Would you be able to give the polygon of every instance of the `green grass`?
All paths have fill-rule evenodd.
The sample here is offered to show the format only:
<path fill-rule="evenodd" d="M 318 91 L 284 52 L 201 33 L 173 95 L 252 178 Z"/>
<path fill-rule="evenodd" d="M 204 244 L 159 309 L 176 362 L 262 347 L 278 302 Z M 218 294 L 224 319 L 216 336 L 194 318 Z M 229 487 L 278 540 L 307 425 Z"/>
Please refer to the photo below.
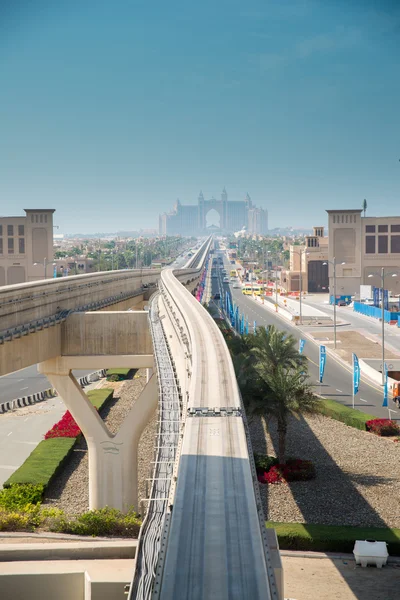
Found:
<path fill-rule="evenodd" d="M 107 378 L 110 375 L 118 375 L 121 377 L 128 377 L 129 373 L 133 370 L 131 369 L 107 369 L 107 373 L 106 371 Z"/>
<path fill-rule="evenodd" d="M 289 523 L 280 523 L 267 521 L 265 527 L 275 529 L 277 534 L 280 549 L 309 551 L 332 552 L 342 552 L 349 553 L 353 552 L 354 544 L 355 540 L 370 540 L 383 541 L 387 542 L 389 555 L 400 555 L 400 529 L 395 529 L 371 527 L 361 527 L 333 526 L 309 524 Z"/>
<path fill-rule="evenodd" d="M 46 487 L 49 483 L 51 479 L 61 468 L 75 445 L 76 438 L 52 438 L 50 439 L 41 441 L 25 461 L 10 477 L 4 484 L 4 487 L 8 487 L 13 484 L 32 484 L 36 485 L 41 484 Z"/>
<path fill-rule="evenodd" d="M 49 484 L 51 480 L 59 471 L 63 466 L 71 452 L 78 438 L 59 437 L 61 438 L 52 438 L 41 441 L 25 461 L 10 477 L 4 484 L 5 488 L 15 484 L 24 484 L 43 485 L 45 489 Z M 109 388 L 98 389 L 90 390 L 87 395 L 92 404 L 99 410 L 107 402 L 113 397 L 113 390 Z"/>
<path fill-rule="evenodd" d="M 95 389 L 88 391 L 87 395 L 92 404 L 99 410 L 100 410 L 105 403 L 112 399 L 113 395 L 113 389 L 109 388 L 103 388 L 99 389 Z"/>
<path fill-rule="evenodd" d="M 378 417 L 365 413 L 358 410 L 347 407 L 333 400 L 327 399 L 319 400 L 316 408 L 317 412 L 340 421 L 352 427 L 362 430 L 366 430 L 365 422 Z"/>

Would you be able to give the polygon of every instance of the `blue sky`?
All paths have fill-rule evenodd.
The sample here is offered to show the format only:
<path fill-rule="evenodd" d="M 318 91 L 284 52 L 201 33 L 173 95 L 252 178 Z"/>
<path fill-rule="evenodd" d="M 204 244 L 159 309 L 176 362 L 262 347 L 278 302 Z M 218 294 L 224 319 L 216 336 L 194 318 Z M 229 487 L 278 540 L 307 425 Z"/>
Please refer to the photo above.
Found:
<path fill-rule="evenodd" d="M 158 227 L 158 213 L 170 209 L 177 197 L 184 203 L 195 203 L 201 188 L 206 197 L 218 196 L 225 185 L 230 199 L 241 200 L 248 191 L 256 204 L 269 209 L 271 227 L 289 225 L 303 227 L 326 223 L 325 208 L 359 207 L 366 197 L 371 215 L 399 214 L 400 187 L 400 3 L 390 0 L 320 0 L 244 0 L 161 1 L 95 0 L 1 0 L 0 11 L 0 214 L 20 214 L 23 208 L 56 207 L 55 222 L 63 232 L 91 232 Z"/>

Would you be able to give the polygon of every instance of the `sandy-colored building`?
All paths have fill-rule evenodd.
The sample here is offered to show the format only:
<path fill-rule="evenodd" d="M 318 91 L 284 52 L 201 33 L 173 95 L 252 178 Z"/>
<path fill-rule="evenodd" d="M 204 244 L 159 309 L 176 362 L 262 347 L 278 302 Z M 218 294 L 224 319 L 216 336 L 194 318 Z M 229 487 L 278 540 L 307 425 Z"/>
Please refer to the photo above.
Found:
<path fill-rule="evenodd" d="M 85 256 L 78 256 L 76 257 L 71 257 L 59 258 L 55 259 L 53 264 L 58 277 L 59 276 L 76 275 L 88 273 L 96 272 L 95 265 L 95 260 L 92 258 L 88 258 Z"/>
<path fill-rule="evenodd" d="M 329 284 L 328 279 L 328 265 L 324 264 L 328 259 L 328 237 L 325 238 L 324 227 L 313 227 L 313 235 L 305 236 L 305 244 L 301 245 L 290 245 L 289 248 L 289 270 L 282 271 L 281 276 L 281 286 L 288 292 L 299 292 L 301 288 L 302 291 L 312 293 L 327 293 Z"/>
<path fill-rule="evenodd" d="M 38 280 L 53 276 L 53 217 L 54 209 L 25 209 L 26 216 L 0 217 L 0 286 Z"/>
<path fill-rule="evenodd" d="M 385 287 L 394 295 L 400 293 L 400 216 L 378 217 L 363 217 L 361 209 L 345 210 L 327 210 L 329 217 L 329 260 L 333 263 L 334 257 L 336 262 L 336 295 L 355 295 L 359 293 L 360 285 L 367 284 L 381 287 L 380 273 L 383 266 L 386 272 Z M 329 286 L 333 294 L 333 265 L 329 263 Z"/>

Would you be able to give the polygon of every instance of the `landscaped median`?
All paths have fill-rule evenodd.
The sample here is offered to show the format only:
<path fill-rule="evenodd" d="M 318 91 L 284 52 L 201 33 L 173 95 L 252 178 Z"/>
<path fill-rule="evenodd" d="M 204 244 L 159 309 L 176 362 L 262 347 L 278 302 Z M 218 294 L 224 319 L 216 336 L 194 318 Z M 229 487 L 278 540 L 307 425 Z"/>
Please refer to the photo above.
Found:
<path fill-rule="evenodd" d="M 106 371 L 106 375 L 107 381 L 112 381 L 114 382 L 128 379 L 131 374 L 133 370 L 134 369 L 126 368 L 112 368 L 114 369 L 109 369 Z"/>
<path fill-rule="evenodd" d="M 324 415 L 344 423 L 349 426 L 354 427 L 365 432 L 367 429 L 366 425 L 367 421 L 373 420 L 377 417 L 346 406 L 345 406 L 338 402 L 328 399 L 321 399 L 316 406 L 316 411 Z"/>
<path fill-rule="evenodd" d="M 126 514 L 109 507 L 96 510 L 87 511 L 82 514 L 68 514 L 62 510 L 42 504 L 45 491 L 50 482 L 64 465 L 81 435 L 81 431 L 68 410 L 60 420 L 47 433 L 44 440 L 38 445 L 19 469 L 8 479 L 0 493 L 0 531 L 34 531 L 38 529 L 78 535 L 129 537 L 137 537 L 141 523 L 139 515 L 131 508 Z M 88 398 L 99 411 L 113 396 L 113 390 L 104 388 L 88 391 Z"/>
<path fill-rule="evenodd" d="M 353 552 L 354 544 L 356 540 L 368 540 L 383 541 L 387 543 L 389 555 L 400 555 L 400 529 L 369 527 L 332 526 L 311 524 L 293 523 L 282 523 L 267 521 L 265 527 L 275 529 L 277 534 L 279 545 L 282 550 L 296 550 L 324 552 L 338 552 L 349 553 Z"/>
<path fill-rule="evenodd" d="M 57 474 L 64 464 L 71 452 L 80 434 L 80 430 L 76 427 L 67 429 L 67 433 L 71 433 L 73 437 L 68 437 L 64 435 L 65 430 L 58 426 L 63 422 L 69 421 L 65 418 L 68 411 L 63 417 L 50 431 L 58 429 L 58 437 L 50 437 L 40 442 L 22 465 L 16 470 L 4 484 L 4 487 L 7 488 L 15 484 L 24 484 L 43 485 L 43 490 L 47 487 L 52 478 Z M 98 410 L 113 397 L 113 390 L 106 388 L 90 390 L 87 394 L 89 399 Z"/>

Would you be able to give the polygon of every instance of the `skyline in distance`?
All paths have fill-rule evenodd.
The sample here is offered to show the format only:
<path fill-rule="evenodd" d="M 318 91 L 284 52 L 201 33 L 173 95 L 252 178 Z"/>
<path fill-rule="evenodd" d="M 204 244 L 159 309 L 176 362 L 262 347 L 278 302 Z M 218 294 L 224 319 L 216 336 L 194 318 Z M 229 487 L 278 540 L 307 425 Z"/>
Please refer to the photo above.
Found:
<path fill-rule="evenodd" d="M 169 211 L 178 197 L 183 204 L 195 204 L 201 188 L 206 198 L 217 196 L 225 185 L 231 200 L 243 200 L 247 191 L 257 206 L 268 209 L 270 228 L 290 226 L 297 228 L 327 223 L 325 208 L 360 208 L 365 197 L 368 203 L 367 215 L 392 215 L 398 213 L 400 181 L 398 100 L 400 96 L 399 41 L 400 7 L 390 1 L 339 2 L 295 0 L 285 3 L 224 1 L 191 6 L 183 2 L 144 4 L 119 0 L 107 6 L 92 0 L 51 3 L 39 0 L 33 6 L 25 2 L 17 8 L 6 1 L 0 10 L 0 75 L 2 83 L 0 155 L 0 212 L 5 215 L 22 214 L 23 208 L 53 207 L 60 232 L 87 232 L 150 229 L 158 228 L 158 214 Z"/>

